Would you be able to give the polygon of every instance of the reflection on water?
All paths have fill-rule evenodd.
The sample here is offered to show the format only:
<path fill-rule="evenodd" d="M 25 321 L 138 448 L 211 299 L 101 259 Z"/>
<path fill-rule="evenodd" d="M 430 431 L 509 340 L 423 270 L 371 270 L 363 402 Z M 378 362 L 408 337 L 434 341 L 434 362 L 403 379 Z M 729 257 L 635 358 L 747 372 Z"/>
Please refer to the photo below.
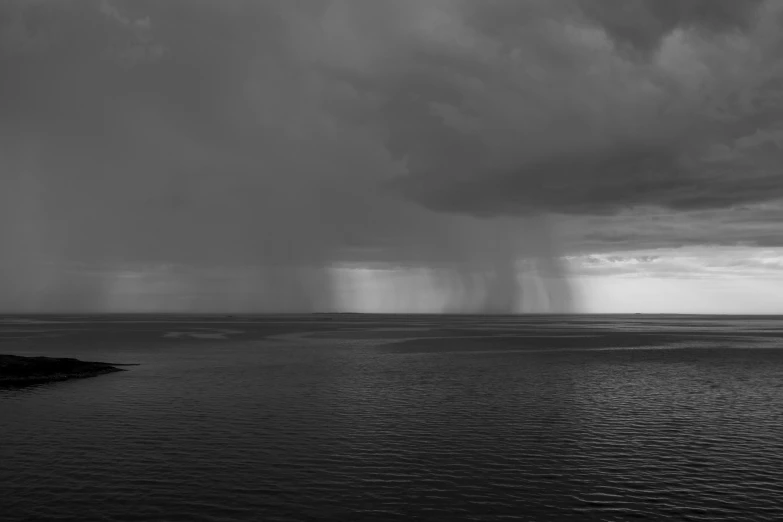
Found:
<path fill-rule="evenodd" d="M 13 520 L 71 518 L 81 520 L 551 520 L 782 520 L 783 508 L 783 350 L 776 348 L 781 321 L 736 322 L 731 332 L 745 340 L 730 347 L 704 349 L 728 344 L 710 336 L 712 324 L 672 318 L 646 323 L 618 318 L 574 319 L 529 318 L 466 319 L 425 317 L 328 320 L 266 321 L 262 327 L 247 319 L 212 325 L 205 318 L 187 325 L 81 322 L 70 337 L 44 337 L 45 330 L 69 326 L 42 324 L 38 341 L 21 343 L 10 336 L 0 352 L 62 354 L 100 360 L 143 363 L 128 372 L 19 390 L 0 390 L 0 482 L 3 486 L 3 512 Z M 228 339 L 166 337 L 166 331 L 193 331 L 197 327 L 244 332 Z M 563 338 L 562 334 L 586 335 L 616 349 L 605 350 L 594 340 L 582 346 L 581 337 Z M 470 351 L 459 348 L 470 334 L 483 335 Z M 548 352 L 541 334 L 551 330 L 557 350 Z M 629 329 L 661 337 L 628 338 Z"/>

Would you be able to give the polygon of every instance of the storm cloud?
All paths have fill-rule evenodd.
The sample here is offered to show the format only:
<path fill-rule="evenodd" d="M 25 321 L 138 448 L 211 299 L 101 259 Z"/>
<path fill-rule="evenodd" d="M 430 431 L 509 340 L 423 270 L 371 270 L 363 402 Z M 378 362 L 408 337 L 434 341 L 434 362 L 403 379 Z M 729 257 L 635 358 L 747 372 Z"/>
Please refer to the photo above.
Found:
<path fill-rule="evenodd" d="M 131 284 L 127 274 L 177 266 L 181 295 L 207 292 L 204 271 L 232 274 L 212 308 L 253 311 L 333 309 L 332 267 L 348 263 L 426 267 L 444 287 L 448 311 L 512 311 L 526 289 L 517 276 L 521 264 L 532 268 L 541 283 L 541 309 L 568 310 L 569 292 L 555 214 L 607 218 L 640 206 L 683 212 L 717 210 L 782 198 L 778 120 L 781 104 L 781 8 L 774 1 L 594 2 L 415 0 L 252 1 L 244 0 L 133 1 L 15 0 L 0 5 L 0 193 L 3 307 L 36 310 L 45 308 L 102 309 L 112 288 Z M 78 283 L 62 274 L 69 270 L 81 274 Z M 89 269 L 113 276 L 87 278 Z"/>
<path fill-rule="evenodd" d="M 678 29 L 698 31 L 704 35 L 746 31 L 752 27 L 757 18 L 763 0 L 633 0 L 629 1 L 617 0 L 582 0 L 580 6 L 587 16 L 602 27 L 608 36 L 621 46 L 626 45 L 637 51 L 648 54 L 658 49 L 663 39 Z"/>

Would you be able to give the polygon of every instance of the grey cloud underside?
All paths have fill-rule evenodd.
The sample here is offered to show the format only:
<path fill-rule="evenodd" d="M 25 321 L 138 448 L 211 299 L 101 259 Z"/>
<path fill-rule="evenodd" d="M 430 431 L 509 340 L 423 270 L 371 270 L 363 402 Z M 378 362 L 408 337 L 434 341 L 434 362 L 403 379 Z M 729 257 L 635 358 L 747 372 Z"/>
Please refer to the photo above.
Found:
<path fill-rule="evenodd" d="M 683 247 L 747 247 L 778 248 L 783 247 L 783 237 L 780 233 L 780 224 L 783 220 L 783 204 L 780 200 L 768 204 L 740 206 L 727 209 L 673 213 L 651 208 L 625 211 L 613 216 L 585 216 L 579 221 L 580 227 L 569 232 L 570 252 L 586 255 L 598 252 L 609 252 L 663 249 Z"/>
<path fill-rule="evenodd" d="M 637 50 L 648 53 L 656 49 L 664 37 L 677 29 L 694 29 L 714 33 L 737 31 L 743 31 L 751 25 L 764 0 L 581 0 L 580 5 L 588 17 L 602 26 L 611 37 L 620 44 L 628 45 Z"/>
<path fill-rule="evenodd" d="M 678 150 L 619 150 L 614 156 L 582 156 L 553 158 L 542 164 L 528 166 L 525 170 L 493 175 L 491 184 L 485 178 L 449 179 L 447 175 L 413 177 L 394 181 L 399 190 L 429 206 L 446 212 L 466 212 L 488 216 L 552 211 L 572 215 L 608 215 L 637 206 L 656 206 L 673 211 L 686 211 L 730 208 L 737 205 L 777 200 L 783 197 L 783 176 L 775 164 L 762 167 L 728 163 L 717 166 L 708 164 L 690 165 L 677 156 Z M 781 156 L 776 149 L 775 156 Z"/>
<path fill-rule="evenodd" d="M 752 76 L 773 62 L 775 43 L 765 32 L 754 41 L 760 2 L 637 2 L 619 14 L 613 2 L 428 2 L 148 1 L 14 0 L 0 5 L 0 75 L 15 81 L 0 81 L 0 198 L 3 286 L 19 297 L 35 281 L 52 280 L 62 303 L 101 302 L 102 282 L 60 282 L 56 266 L 75 263 L 112 268 L 170 263 L 192 266 L 259 266 L 256 279 L 286 309 L 322 309 L 330 299 L 325 267 L 348 260 L 437 267 L 454 295 L 454 309 L 505 310 L 514 299 L 513 260 L 534 259 L 542 279 L 564 278 L 560 249 L 543 214 L 552 213 L 611 216 L 632 206 L 649 205 L 684 211 L 721 208 L 782 197 L 774 111 L 779 111 L 776 79 Z M 677 28 L 697 28 L 698 43 L 691 54 L 666 49 L 666 37 Z M 756 57 L 747 81 L 720 57 Z M 723 54 L 709 49 L 725 35 L 738 35 L 749 43 Z M 565 309 L 568 289 L 550 287 L 550 301 Z M 627 54 L 626 43 L 644 53 L 644 59 Z M 702 92 L 720 100 L 708 106 L 700 100 Z M 688 74 L 702 66 L 706 72 L 694 80 Z M 658 64 L 658 48 L 667 61 Z M 724 146 L 715 160 L 715 144 Z"/>

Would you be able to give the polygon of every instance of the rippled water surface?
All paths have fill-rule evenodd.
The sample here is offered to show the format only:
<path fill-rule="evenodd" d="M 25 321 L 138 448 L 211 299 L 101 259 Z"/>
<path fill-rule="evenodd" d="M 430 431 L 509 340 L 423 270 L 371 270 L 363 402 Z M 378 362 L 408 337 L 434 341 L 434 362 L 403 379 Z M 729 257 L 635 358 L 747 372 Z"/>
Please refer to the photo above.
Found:
<path fill-rule="evenodd" d="M 779 521 L 783 519 L 783 326 L 782 318 L 657 316 L 508 317 L 334 316 L 199 317 L 147 316 L 0 318 L 0 353 L 65 356 L 116 363 L 141 363 L 126 372 L 19 389 L 0 389 L 0 520 L 268 520 L 676 520 Z"/>

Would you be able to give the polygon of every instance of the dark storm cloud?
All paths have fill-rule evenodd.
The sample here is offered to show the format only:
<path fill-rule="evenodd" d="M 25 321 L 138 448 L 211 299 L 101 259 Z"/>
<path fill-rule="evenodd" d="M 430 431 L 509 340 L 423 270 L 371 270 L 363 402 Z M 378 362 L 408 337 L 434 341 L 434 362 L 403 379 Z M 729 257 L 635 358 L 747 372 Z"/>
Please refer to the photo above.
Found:
<path fill-rule="evenodd" d="M 212 284 L 202 276 L 207 267 L 226 267 L 235 280 L 227 303 L 216 297 L 209 305 L 259 311 L 328 309 L 334 304 L 328 268 L 372 249 L 387 263 L 421 264 L 442 270 L 453 310 L 509 310 L 515 298 L 514 263 L 520 254 L 537 259 L 543 277 L 560 276 L 556 255 L 541 219 L 531 220 L 522 235 L 511 225 L 436 214 L 385 190 L 383 182 L 404 171 L 402 159 L 387 148 L 390 126 L 380 118 L 390 107 L 400 53 L 405 46 L 400 29 L 417 23 L 419 6 L 384 2 L 367 8 L 363 3 L 212 1 L 143 2 L 42 0 L 2 4 L 0 71 L 4 80 L 0 100 L 5 118 L 0 127 L 2 153 L 1 306 L 22 309 L 94 309 L 118 288 L 132 294 L 139 278 L 124 276 L 165 264 L 183 267 L 174 275 L 164 269 L 164 291 L 195 295 Z M 108 279 L 86 277 L 85 271 L 102 269 Z M 434 81 L 431 92 L 444 93 L 450 88 Z M 84 266 L 79 282 L 67 269 Z"/>
<path fill-rule="evenodd" d="M 56 141 L 35 159 L 58 167 L 58 202 L 82 207 L 84 225 L 99 226 L 83 206 L 84 186 L 89 183 L 105 197 L 117 196 L 119 208 L 143 204 L 153 223 L 159 213 L 171 218 L 192 208 L 196 216 L 239 211 L 230 198 L 275 193 L 257 170 L 285 170 L 272 185 L 288 185 L 293 198 L 299 182 L 334 194 L 318 203 L 335 203 L 334 213 L 359 204 L 357 198 L 339 196 L 389 177 L 414 199 L 437 210 L 484 215 L 549 211 L 579 213 L 612 212 L 634 205 L 661 205 L 679 210 L 722 207 L 781 196 L 776 121 L 780 80 L 767 66 L 777 62 L 777 37 L 750 26 L 760 2 L 743 1 L 575 2 L 597 26 L 585 25 L 579 13 L 542 2 L 487 2 L 483 8 L 467 2 L 264 2 L 18 2 L 6 3 L 4 76 L 17 79 L 4 84 L 2 99 L 7 131 L 27 128 L 40 141 Z M 617 36 L 612 20 L 626 20 L 628 26 L 654 26 L 659 55 L 651 64 L 627 61 L 601 35 Z M 696 26 L 716 31 L 744 30 L 738 41 L 711 40 L 712 36 L 671 37 L 673 29 Z M 507 20 L 526 19 L 526 32 L 509 30 Z M 297 155 L 299 149 L 322 156 L 315 163 Z M 295 174 L 291 171 L 324 170 L 323 176 Z M 345 156 L 355 146 L 364 146 L 353 161 Z M 207 192 L 213 200 L 208 206 L 199 200 Z"/>
<path fill-rule="evenodd" d="M 611 216 L 637 205 L 661 206 L 682 211 L 717 208 L 781 197 L 777 118 L 781 114 L 780 19 L 776 3 L 637 2 L 618 15 L 609 3 L 496 0 L 351 0 L 319 1 L 179 0 L 174 1 L 11 0 L 0 4 L 0 162 L 0 237 L 5 287 L 21 289 L 45 280 L 57 287 L 56 267 L 77 262 L 112 270 L 153 265 L 263 267 L 260 278 L 277 300 L 295 308 L 328 301 L 326 266 L 369 258 L 387 263 L 448 267 L 463 292 L 473 272 L 492 273 L 495 287 L 512 286 L 515 258 L 535 258 L 542 273 L 564 276 L 547 213 Z M 627 43 L 646 52 L 643 60 L 626 51 Z M 514 297 L 492 290 L 498 302 Z"/>
<path fill-rule="evenodd" d="M 694 29 L 715 33 L 747 30 L 752 23 L 763 0 L 580 0 L 580 6 L 588 17 L 604 28 L 608 35 L 620 45 L 626 44 L 645 53 L 653 51 L 659 46 L 663 38 L 677 29 Z"/>
<path fill-rule="evenodd" d="M 543 210 L 578 214 L 611 213 L 634 205 L 658 205 L 675 210 L 720 208 L 781 197 L 779 130 L 781 81 L 778 4 L 683 2 L 677 10 L 664 11 L 674 3 L 628 3 L 628 9 L 660 23 L 655 33 L 655 53 L 638 62 L 611 43 L 618 37 L 602 22 L 592 26 L 564 15 L 554 24 L 543 3 L 528 35 L 497 39 L 491 32 L 474 37 L 494 51 L 474 52 L 470 66 L 433 69 L 429 73 L 445 80 L 462 94 L 462 102 L 431 105 L 431 115 L 419 122 L 417 135 L 444 143 L 444 152 L 410 161 L 410 172 L 398 184 L 412 197 L 438 210 L 484 214 L 537 212 Z M 605 11 L 610 3 L 590 3 Z"/>

